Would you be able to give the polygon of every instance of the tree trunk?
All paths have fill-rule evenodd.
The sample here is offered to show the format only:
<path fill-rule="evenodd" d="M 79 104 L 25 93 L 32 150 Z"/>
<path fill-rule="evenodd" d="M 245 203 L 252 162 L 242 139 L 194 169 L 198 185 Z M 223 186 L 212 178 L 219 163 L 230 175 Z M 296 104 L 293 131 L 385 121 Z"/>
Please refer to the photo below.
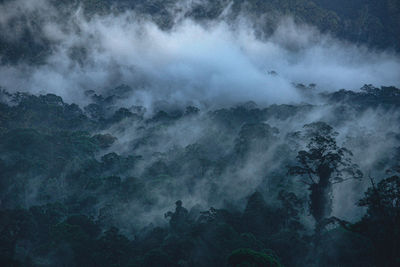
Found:
<path fill-rule="evenodd" d="M 311 191 L 310 200 L 310 206 L 311 214 L 315 220 L 318 225 L 321 221 L 321 220 L 325 218 L 330 214 L 332 206 L 332 202 L 330 196 L 332 185 L 330 181 L 330 177 L 333 171 L 328 167 L 323 166 L 318 169 L 317 174 L 319 177 L 318 183 L 312 184 L 309 190 Z"/>

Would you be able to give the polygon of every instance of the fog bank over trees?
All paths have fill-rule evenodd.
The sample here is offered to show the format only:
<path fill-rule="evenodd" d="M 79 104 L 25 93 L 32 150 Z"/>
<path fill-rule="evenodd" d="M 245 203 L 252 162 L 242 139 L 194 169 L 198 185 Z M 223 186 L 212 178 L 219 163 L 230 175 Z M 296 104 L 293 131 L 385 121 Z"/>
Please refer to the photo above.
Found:
<path fill-rule="evenodd" d="M 400 222 L 400 64 L 398 36 L 400 8 L 396 1 L 357 0 L 332 2 L 323 0 L 254 1 L 250 0 L 143 1 L 111 0 L 54 1 L 0 0 L 0 266 L 316 266 L 398 266 L 400 262 L 399 226 Z"/>

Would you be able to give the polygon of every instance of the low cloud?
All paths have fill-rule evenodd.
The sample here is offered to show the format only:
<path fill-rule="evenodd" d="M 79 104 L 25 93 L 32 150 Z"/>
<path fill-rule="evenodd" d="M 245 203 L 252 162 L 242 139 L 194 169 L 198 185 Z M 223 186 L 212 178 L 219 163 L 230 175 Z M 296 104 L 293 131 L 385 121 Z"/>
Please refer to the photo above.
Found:
<path fill-rule="evenodd" d="M 130 11 L 123 13 L 93 16 L 89 18 L 83 15 L 82 9 L 78 8 L 62 21 L 53 19 L 58 13 L 57 9 L 47 7 L 40 1 L 38 5 L 19 6 L 14 12 L 2 20 L 2 28 L 14 16 L 22 14 L 29 19 L 30 15 L 40 16 L 43 27 L 38 35 L 52 43 L 50 54 L 42 65 L 30 65 L 23 63 L 15 65 L 4 65 L 0 67 L 1 86 L 13 91 L 28 91 L 34 93 L 43 93 L 52 92 L 60 95 L 70 102 L 86 103 L 83 92 L 87 90 L 93 90 L 105 94 L 111 89 L 121 84 L 129 85 L 133 89 L 130 96 L 123 101 L 126 106 L 141 104 L 150 108 L 155 101 L 167 101 L 173 104 L 184 105 L 191 102 L 200 105 L 222 106 L 252 100 L 262 104 L 301 102 L 303 99 L 292 83 L 316 84 L 319 91 L 329 91 L 343 88 L 356 90 L 364 84 L 387 85 L 400 86 L 400 60 L 397 54 L 373 51 L 337 40 L 327 35 L 322 35 L 314 27 L 296 24 L 289 18 L 283 18 L 273 34 L 259 39 L 250 21 L 243 18 L 228 22 L 222 19 L 211 23 L 198 23 L 188 19 L 179 20 L 170 30 L 162 30 L 149 19 Z M 278 75 L 270 75 L 271 71 L 275 71 Z"/>

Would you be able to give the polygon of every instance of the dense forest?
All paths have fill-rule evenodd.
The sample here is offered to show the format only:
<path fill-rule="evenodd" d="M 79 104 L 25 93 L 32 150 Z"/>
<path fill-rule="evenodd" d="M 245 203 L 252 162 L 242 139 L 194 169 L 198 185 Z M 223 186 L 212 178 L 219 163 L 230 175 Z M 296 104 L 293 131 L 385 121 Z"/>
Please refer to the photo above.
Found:
<path fill-rule="evenodd" d="M 39 0 L 34 3 L 23 0 L 0 0 L 0 266 L 242 266 L 400 266 L 400 56 L 400 2 L 395 0 L 353 0 L 349 1 L 299 0 L 136 1 L 120 0 Z"/>

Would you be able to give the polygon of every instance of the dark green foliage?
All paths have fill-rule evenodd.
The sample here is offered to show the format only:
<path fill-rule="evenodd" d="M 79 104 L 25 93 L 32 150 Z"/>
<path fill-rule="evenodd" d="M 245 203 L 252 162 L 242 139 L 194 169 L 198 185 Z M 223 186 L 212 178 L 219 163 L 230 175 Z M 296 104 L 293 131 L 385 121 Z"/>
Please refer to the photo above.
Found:
<path fill-rule="evenodd" d="M 318 265 L 323 266 L 374 266 L 373 258 L 370 252 L 374 250 L 372 242 L 365 236 L 352 232 L 341 227 L 338 227 L 326 232 L 320 238 L 318 252 L 315 254 L 319 256 L 320 261 Z"/>
<path fill-rule="evenodd" d="M 362 174 L 357 165 L 352 163 L 351 159 L 352 153 L 348 149 L 338 146 L 335 139 L 338 133 L 334 132 L 331 126 L 323 122 L 317 122 L 304 126 L 305 132 L 305 136 L 309 141 L 307 145 L 307 150 L 302 150 L 298 152 L 297 158 L 299 165 L 290 167 L 289 174 L 294 175 L 298 175 L 304 177 L 303 183 L 309 185 L 310 195 L 310 211 L 317 223 L 328 216 L 331 211 L 331 203 L 330 194 L 333 184 L 342 182 L 349 179 L 358 179 L 362 178 Z"/>
<path fill-rule="evenodd" d="M 175 212 L 169 212 L 165 214 L 165 218 L 169 218 L 170 226 L 172 230 L 179 231 L 186 231 L 188 227 L 189 223 L 188 219 L 188 210 L 183 207 L 182 206 L 182 201 L 178 200 L 176 203 L 176 207 Z"/>
<path fill-rule="evenodd" d="M 328 169 L 326 177 L 331 185 L 357 175 L 356 168 L 349 160 L 351 153 L 337 144 L 335 131 L 332 126 L 319 122 L 308 125 L 300 132 L 281 133 L 273 126 L 305 115 L 318 107 L 311 105 L 274 105 L 259 109 L 253 102 L 234 107 L 205 112 L 193 107 L 172 111 L 161 111 L 144 120 L 142 107 L 123 109 L 115 107 L 114 96 L 92 96 L 93 105 L 82 110 L 78 106 L 66 104 L 56 95 L 37 96 L 2 92 L 0 111 L 0 262 L 2 266 L 252 266 L 396 266 L 398 259 L 398 177 L 394 176 L 382 181 L 368 190 L 359 204 L 367 207 L 366 216 L 356 224 L 320 215 L 320 224 L 314 233 L 305 222 L 308 190 L 286 175 L 286 165 L 292 164 L 304 141 L 308 146 L 298 155 L 299 165 L 294 169 L 298 175 L 311 172 L 318 188 L 319 168 Z M 360 106 L 387 101 L 383 109 L 397 109 L 397 103 L 388 101 L 390 97 L 396 98 L 398 89 L 365 87 L 362 93 L 339 92 L 323 96 L 347 110 L 362 115 Z M 171 146 L 170 131 L 178 135 L 184 126 L 198 123 L 206 125 L 199 136 Z M 194 206 L 189 202 L 176 201 L 174 210 L 165 213 L 167 206 L 173 208 L 175 199 L 190 199 L 193 203 L 199 196 L 204 203 L 215 203 L 216 208 Z M 134 127 L 130 141 L 119 140 L 110 133 L 124 133 L 125 127 Z M 348 99 L 359 99 L 347 102 L 346 97 L 336 98 L 337 94 L 350 95 Z M 92 107 L 98 108 L 98 114 L 89 114 Z M 253 172 L 254 164 L 259 164 L 259 172 Z M 123 94 L 127 88 L 119 88 L 116 92 Z M 253 188 L 244 194 L 239 189 Z M 182 133 L 177 139 L 189 137 Z M 314 202 L 311 211 L 318 208 Z M 326 192 L 317 197 L 326 197 Z M 236 179 L 243 175 L 246 179 Z"/>
<path fill-rule="evenodd" d="M 234 267 L 278 267 L 282 266 L 273 256 L 263 253 L 258 252 L 248 249 L 239 249 L 234 251 L 233 251 L 228 260 L 228 265 Z"/>
<path fill-rule="evenodd" d="M 381 264 L 384 266 L 397 266 L 400 262 L 400 231 L 399 227 L 400 223 L 400 176 L 393 176 L 383 180 L 376 185 L 372 181 L 372 187 L 369 188 L 365 194 L 364 198 L 359 201 L 359 205 L 367 207 L 367 213 L 365 216 L 354 228 L 359 232 L 365 235 L 371 239 L 375 247 L 374 253 L 375 255 L 376 264 Z"/>
<path fill-rule="evenodd" d="M 329 101 L 333 102 L 337 102 L 350 103 L 358 109 L 361 110 L 365 110 L 369 108 L 378 106 L 388 108 L 395 106 L 399 106 L 400 102 L 400 90 L 395 87 L 385 87 L 377 88 L 371 85 L 365 85 L 361 88 L 361 92 L 356 92 L 344 90 L 345 89 L 332 93 L 333 94 L 324 95 Z"/>
<path fill-rule="evenodd" d="M 359 205 L 368 207 L 368 216 L 372 217 L 376 216 L 380 217 L 384 217 L 395 218 L 399 216 L 400 208 L 400 176 L 392 176 L 378 183 L 376 187 L 373 183 L 371 188 L 369 188 L 365 194 L 365 197 L 359 201 Z"/>
<path fill-rule="evenodd" d="M 240 130 L 238 139 L 236 140 L 235 149 L 237 154 L 244 156 L 251 150 L 253 151 L 256 149 L 262 151 L 267 150 L 270 145 L 276 140 L 276 134 L 279 133 L 278 129 L 274 128 L 267 124 L 261 123 L 255 123 L 251 124 L 247 123 L 242 126 Z"/>
<path fill-rule="evenodd" d="M 5 122 L 9 128 L 33 128 L 44 131 L 53 130 L 89 130 L 92 125 L 77 104 L 71 104 L 71 105 L 64 103 L 61 97 L 52 94 L 42 95 L 38 97 L 24 93 L 18 93 L 12 96 L 12 101 L 17 104 L 6 111 L 7 120 Z"/>
<path fill-rule="evenodd" d="M 277 217 L 279 216 L 275 209 L 267 206 L 262 196 L 258 191 L 249 197 L 247 204 L 242 216 L 242 219 L 246 228 L 246 232 L 251 232 L 257 236 L 262 237 L 268 236 L 278 231 L 281 223 Z"/>
<path fill-rule="evenodd" d="M 116 140 L 116 138 L 109 134 L 103 134 L 105 135 L 99 134 L 97 134 L 91 138 L 97 146 L 101 148 L 101 149 L 105 149 L 110 147 Z"/>
<path fill-rule="evenodd" d="M 258 107 L 253 101 L 235 106 L 205 111 L 193 106 L 174 108 L 155 105 L 153 114 L 140 106 L 118 106 L 140 88 L 117 84 L 103 95 L 91 89 L 85 92 L 86 107 L 66 102 L 55 94 L 37 95 L 0 91 L 0 266 L 303 266 L 400 266 L 400 178 L 395 175 L 372 184 L 358 204 L 366 209 L 366 214 L 359 222 L 352 223 L 330 216 L 332 206 L 332 187 L 346 179 L 361 178 L 361 173 L 351 160 L 351 150 L 339 145 L 335 131 L 350 121 L 348 117 L 361 118 L 369 111 L 378 111 L 396 117 L 400 104 L 400 90 L 392 86 L 378 88 L 367 84 L 358 92 L 342 90 L 319 95 L 327 104 L 287 104 Z M 60 26 L 62 34 L 80 30 L 74 18 L 79 17 L 77 10 L 89 21 L 97 16 L 133 11 L 143 21 L 149 19 L 168 32 L 180 18 L 188 18 L 207 26 L 222 18 L 229 24 L 244 15 L 253 21 L 257 38 L 267 38 L 273 34 L 282 16 L 292 17 L 296 23 L 306 23 L 315 26 L 322 32 L 373 49 L 400 49 L 400 5 L 398 0 L 280 0 L 218 0 L 190 1 L 193 5 L 187 9 L 175 0 L 49 0 L 56 11 L 41 17 L 39 11 L 0 21 L 0 63 L 6 68 L 20 67 L 29 71 L 44 65 L 63 47 L 56 38 L 49 40 L 49 21 Z M 97 40 L 91 38 L 65 52 L 71 69 L 84 67 L 92 49 L 84 44 L 96 45 Z M 300 133 L 286 125 L 296 125 L 325 108 L 331 111 L 330 125 L 322 122 L 307 124 Z M 385 148 L 386 158 L 372 166 L 363 166 L 379 174 L 392 164 L 393 150 Z M 303 96 L 314 96 L 315 84 L 299 84 L 294 85 Z M 303 177 L 306 188 L 286 176 L 286 165 L 292 166 L 289 173 Z M 307 205 L 317 224 L 314 232 L 308 222 Z M 399 146 L 399 133 L 389 132 L 393 146 Z M 174 210 L 166 212 L 176 199 L 187 199 L 186 204 L 176 201 Z M 300 49 L 295 46 L 287 46 L 288 53 Z M 272 69 L 265 75 L 278 76 Z M 13 0 L 0 0 L 0 4 L 9 3 Z M 359 147 L 368 146 L 361 139 Z M 196 202 L 218 208 L 199 206 Z M 296 156 L 298 165 L 293 167 Z"/>
<path fill-rule="evenodd" d="M 161 250 L 152 250 L 145 254 L 143 263 L 145 267 L 146 266 L 159 266 L 163 267 L 174 266 L 174 265 L 171 261 L 166 253 Z"/>

